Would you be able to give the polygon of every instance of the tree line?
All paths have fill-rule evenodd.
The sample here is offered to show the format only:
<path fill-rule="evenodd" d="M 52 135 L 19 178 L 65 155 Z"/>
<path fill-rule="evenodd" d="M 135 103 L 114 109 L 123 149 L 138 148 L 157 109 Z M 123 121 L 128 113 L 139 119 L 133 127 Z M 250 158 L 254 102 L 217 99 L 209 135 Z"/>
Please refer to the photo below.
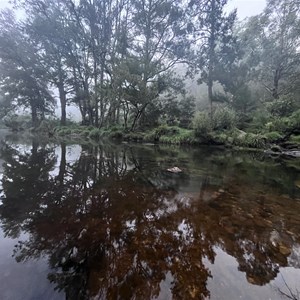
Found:
<path fill-rule="evenodd" d="M 25 13 L 25 17 L 17 18 L 13 11 L 8 9 L 1 11 L 0 20 L 0 81 L 2 117 L 21 108 L 29 109 L 33 126 L 53 112 L 57 97 L 61 108 L 61 124 L 65 126 L 67 118 L 67 105 L 72 104 L 77 106 L 81 114 L 83 124 L 98 127 L 119 125 L 130 131 L 143 126 L 152 126 L 163 120 L 167 121 L 178 120 L 184 127 L 189 123 L 195 110 L 195 100 L 186 89 L 184 78 L 179 76 L 182 70 L 195 82 L 207 84 L 208 112 L 213 115 L 213 103 L 223 102 L 241 115 L 247 115 L 251 110 L 268 105 L 280 114 L 292 110 L 299 91 L 299 52 L 300 32 L 299 5 L 297 1 L 285 0 L 267 1 L 267 6 L 261 14 L 239 22 L 236 10 L 226 13 L 227 0 L 193 0 L 187 1 L 151 0 L 17 0 L 14 6 Z"/>

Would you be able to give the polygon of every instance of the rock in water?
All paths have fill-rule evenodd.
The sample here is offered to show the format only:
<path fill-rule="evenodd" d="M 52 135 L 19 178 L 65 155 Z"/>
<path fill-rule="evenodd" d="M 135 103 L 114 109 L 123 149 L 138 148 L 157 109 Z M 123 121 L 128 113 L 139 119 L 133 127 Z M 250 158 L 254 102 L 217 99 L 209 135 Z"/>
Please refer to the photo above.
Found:
<path fill-rule="evenodd" d="M 177 167 L 173 167 L 166 170 L 169 172 L 176 173 L 180 173 L 183 171 L 179 168 Z"/>

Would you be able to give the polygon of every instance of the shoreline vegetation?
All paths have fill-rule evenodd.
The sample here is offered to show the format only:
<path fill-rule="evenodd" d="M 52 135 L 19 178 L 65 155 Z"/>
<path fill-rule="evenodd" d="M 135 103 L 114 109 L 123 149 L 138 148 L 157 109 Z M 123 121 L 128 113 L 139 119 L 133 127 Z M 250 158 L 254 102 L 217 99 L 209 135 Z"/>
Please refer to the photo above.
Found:
<path fill-rule="evenodd" d="M 32 127 L 29 118 L 17 116 L 6 121 L 3 125 L 13 132 L 26 132 L 36 136 L 42 136 L 54 140 L 75 141 L 83 143 L 90 142 L 99 142 L 100 140 L 107 139 L 129 142 L 186 145 L 192 145 L 197 146 L 206 145 L 219 146 L 227 148 L 263 150 L 270 154 L 278 155 L 285 154 L 289 156 L 300 157 L 300 110 L 297 110 L 288 117 L 264 119 L 266 120 L 258 122 L 256 117 L 249 123 L 243 123 L 243 129 L 239 129 L 242 125 L 231 110 L 220 108 L 214 111 L 213 118 L 209 118 L 207 114 L 199 112 L 194 115 L 190 125 L 185 128 L 175 125 L 160 124 L 152 128 L 143 128 L 131 131 L 120 126 L 112 126 L 100 128 L 93 126 L 86 126 L 69 121 L 66 126 L 61 126 L 58 120 L 44 120 L 36 127 Z"/>

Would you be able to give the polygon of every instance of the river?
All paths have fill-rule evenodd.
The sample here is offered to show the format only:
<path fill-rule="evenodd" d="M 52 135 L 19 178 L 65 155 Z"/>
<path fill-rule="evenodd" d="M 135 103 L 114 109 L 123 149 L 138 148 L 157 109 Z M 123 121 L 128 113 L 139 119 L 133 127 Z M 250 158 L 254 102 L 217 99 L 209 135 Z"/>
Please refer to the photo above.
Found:
<path fill-rule="evenodd" d="M 197 148 L 156 145 L 121 144 L 104 142 L 97 145 L 44 142 L 40 140 L 26 140 L 8 137 L 1 143 L 0 160 L 0 300 L 65 299 L 229 299 L 300 299 L 300 160 L 272 158 L 260 153 L 246 153 L 206 147 Z M 181 173 L 171 173 L 166 170 L 175 166 L 181 169 Z"/>

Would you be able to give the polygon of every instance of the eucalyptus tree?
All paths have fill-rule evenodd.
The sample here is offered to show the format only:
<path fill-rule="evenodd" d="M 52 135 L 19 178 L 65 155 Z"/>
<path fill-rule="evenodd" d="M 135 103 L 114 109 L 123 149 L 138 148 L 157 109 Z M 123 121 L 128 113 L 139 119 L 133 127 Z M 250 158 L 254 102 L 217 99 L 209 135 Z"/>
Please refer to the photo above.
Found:
<path fill-rule="evenodd" d="M 230 51 L 223 54 L 226 56 L 226 63 L 218 64 L 215 69 L 218 75 L 218 80 L 224 89 L 225 97 L 223 94 L 223 100 L 233 108 L 236 112 L 245 116 L 248 113 L 255 108 L 256 104 L 253 93 L 253 87 L 254 83 L 253 72 L 257 64 L 257 57 L 253 53 L 253 45 L 249 39 L 247 29 L 245 29 L 245 23 L 242 23 L 235 27 L 234 32 L 235 38 L 235 42 L 232 46 Z"/>
<path fill-rule="evenodd" d="M 212 114 L 213 90 L 213 86 L 214 82 L 218 81 L 218 77 L 217 66 L 220 64 L 226 64 L 230 63 L 230 59 L 228 62 L 228 52 L 232 51 L 235 42 L 235 38 L 233 32 L 233 28 L 236 18 L 236 10 L 227 15 L 224 10 L 228 0 L 206 0 L 202 1 L 192 0 L 189 3 L 189 13 L 194 21 L 193 26 L 193 33 L 196 45 L 196 56 L 193 62 L 194 66 L 201 71 L 199 82 L 203 82 L 207 84 L 208 90 L 208 96 L 211 114 Z"/>
<path fill-rule="evenodd" d="M 134 130 L 146 113 L 150 116 L 150 109 L 159 112 L 160 95 L 164 99 L 170 95 L 173 90 L 182 90 L 181 85 L 174 84 L 172 69 L 176 63 L 182 61 L 189 46 L 187 35 L 187 24 L 182 3 L 168 0 L 83 0 L 79 1 L 71 0 L 62 1 L 46 0 L 19 0 L 15 2 L 26 10 L 26 15 L 20 36 L 32 47 L 31 54 L 23 53 L 24 60 L 28 60 L 28 70 L 39 67 L 40 73 L 32 76 L 44 89 L 44 96 L 34 93 L 39 102 L 44 98 L 47 104 L 53 99 L 50 94 L 49 87 L 58 91 L 61 108 L 61 125 L 66 124 L 66 109 L 67 101 L 75 103 L 80 110 L 84 124 L 99 127 L 119 121 L 122 114 L 126 128 L 129 120 L 131 129 Z M 11 42 L 16 44 L 19 37 L 11 33 Z M 18 55 L 15 47 L 11 49 L 11 55 Z"/>
<path fill-rule="evenodd" d="M 185 52 L 188 47 L 186 37 L 186 21 L 182 4 L 178 1 L 175 3 L 169 0 L 144 0 L 140 1 L 134 0 L 132 2 L 131 22 L 133 36 L 128 56 L 123 65 L 124 84 L 124 97 L 133 109 L 133 115 L 132 119 L 131 130 L 135 129 L 146 110 L 148 106 L 158 100 L 160 95 L 168 90 L 170 86 L 171 71 L 174 66 L 184 58 Z"/>
<path fill-rule="evenodd" d="M 46 113 L 50 113 L 53 107 L 54 101 L 53 97 L 49 89 L 47 74 L 43 64 L 43 59 L 38 52 L 38 45 L 33 41 L 29 37 L 26 33 L 24 25 L 20 22 L 17 22 L 12 10 L 1 11 L 0 20 L 0 77 L 1 91 L 3 95 L 9 102 L 11 107 L 17 110 L 22 107 L 30 110 L 33 125 L 37 125 L 39 119 L 43 119 Z"/>
<path fill-rule="evenodd" d="M 267 1 L 267 6 L 263 13 L 250 19 L 247 25 L 248 38 L 252 45 L 253 53 L 256 57 L 256 66 L 254 75 L 263 86 L 272 99 L 278 99 L 280 96 L 292 93 L 299 76 L 300 52 L 299 54 L 300 38 L 299 26 L 300 24 L 299 11 L 299 2 L 290 0 Z"/>
<path fill-rule="evenodd" d="M 42 61 L 47 72 L 49 84 L 53 87 L 57 89 L 58 93 L 61 110 L 61 124 L 66 125 L 66 115 L 67 95 L 73 89 L 70 83 L 71 75 L 70 68 L 66 65 L 67 51 L 66 43 L 69 39 L 68 30 L 69 26 L 68 21 L 68 15 L 65 4 L 65 1 L 43 0 L 43 1 L 30 0 L 24 2 L 20 1 L 19 3 L 26 11 L 26 30 L 31 40 L 35 41 L 39 48 L 39 55 L 42 57 Z"/>

